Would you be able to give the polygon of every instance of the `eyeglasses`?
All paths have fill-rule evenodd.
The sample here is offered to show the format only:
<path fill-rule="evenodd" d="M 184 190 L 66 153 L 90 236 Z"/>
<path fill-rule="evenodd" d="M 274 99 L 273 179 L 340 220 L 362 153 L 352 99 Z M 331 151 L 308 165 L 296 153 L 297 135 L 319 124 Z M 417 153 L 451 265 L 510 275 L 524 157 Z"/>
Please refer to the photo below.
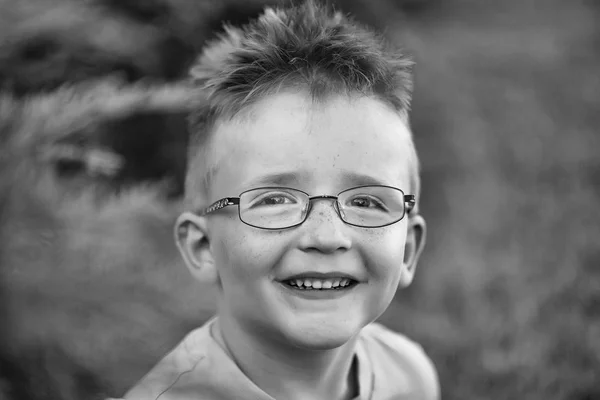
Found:
<path fill-rule="evenodd" d="M 410 212 L 415 204 L 415 195 L 407 195 L 400 189 L 388 186 L 378 185 L 371 185 L 351 188 L 341 192 L 336 196 L 327 195 L 311 196 L 300 190 L 283 187 L 265 187 L 253 189 L 243 192 L 237 197 L 226 197 L 197 212 L 201 217 L 231 205 L 238 205 L 239 218 L 244 223 L 253 227 L 270 230 L 278 230 L 298 226 L 306 220 L 311 209 L 313 200 L 334 200 L 335 209 L 342 221 L 350 225 L 368 228 L 377 228 L 393 224 L 403 219 L 406 213 Z"/>

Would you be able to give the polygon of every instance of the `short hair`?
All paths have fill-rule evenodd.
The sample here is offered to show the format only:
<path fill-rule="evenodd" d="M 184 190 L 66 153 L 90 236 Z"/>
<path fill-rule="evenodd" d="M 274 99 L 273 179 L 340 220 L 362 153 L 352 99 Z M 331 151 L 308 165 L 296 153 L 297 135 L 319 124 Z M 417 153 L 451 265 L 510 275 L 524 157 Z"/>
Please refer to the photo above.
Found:
<path fill-rule="evenodd" d="M 285 88 L 306 88 L 315 102 L 333 94 L 359 94 L 378 98 L 393 108 L 408 126 L 408 115 L 412 94 L 412 60 L 398 49 L 394 48 L 380 35 L 331 7 L 320 4 L 315 0 L 307 0 L 298 5 L 287 8 L 267 8 L 259 18 L 241 27 L 225 26 L 224 33 L 206 45 L 191 71 L 191 82 L 205 101 L 192 111 L 189 119 L 190 144 L 186 182 L 186 196 L 193 205 L 194 200 L 188 197 L 207 193 L 217 165 L 211 165 L 209 143 L 215 120 L 222 118 L 233 118 L 240 111 L 258 100 Z M 415 195 L 419 191 L 418 160 L 410 135 L 415 160 L 411 164 L 411 190 Z M 198 178 L 197 172 L 201 167 L 204 175 Z"/>

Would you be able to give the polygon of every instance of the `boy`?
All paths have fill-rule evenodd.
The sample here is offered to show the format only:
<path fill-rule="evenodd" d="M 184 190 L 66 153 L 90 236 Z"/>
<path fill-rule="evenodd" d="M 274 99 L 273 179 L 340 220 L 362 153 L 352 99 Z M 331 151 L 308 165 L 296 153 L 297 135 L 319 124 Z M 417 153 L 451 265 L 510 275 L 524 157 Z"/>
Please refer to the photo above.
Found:
<path fill-rule="evenodd" d="M 221 38 L 206 47 L 192 71 L 195 85 L 209 98 L 191 117 L 192 142 L 186 185 L 186 198 L 191 211 L 181 214 L 176 225 L 176 243 L 193 277 L 219 286 L 217 317 L 192 332 L 124 397 L 138 400 L 305 399 L 438 399 L 439 389 L 435 368 L 417 344 L 373 322 L 390 304 L 398 287 L 410 284 L 425 239 L 425 222 L 418 212 L 416 197 L 419 191 L 418 162 L 408 124 L 411 82 L 410 63 L 405 57 L 387 49 L 378 37 L 340 14 L 310 2 L 286 9 L 267 9 L 261 17 L 241 29 L 229 28 Z"/>

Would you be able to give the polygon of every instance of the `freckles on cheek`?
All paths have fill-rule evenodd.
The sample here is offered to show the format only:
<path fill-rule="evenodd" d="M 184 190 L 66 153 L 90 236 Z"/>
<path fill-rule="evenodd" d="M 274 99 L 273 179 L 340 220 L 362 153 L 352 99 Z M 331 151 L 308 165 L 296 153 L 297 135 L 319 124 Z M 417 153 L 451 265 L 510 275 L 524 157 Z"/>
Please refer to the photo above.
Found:
<path fill-rule="evenodd" d="M 396 281 L 400 272 L 403 263 L 405 242 L 406 238 L 402 231 L 394 230 L 386 228 L 380 229 L 373 229 L 365 238 L 363 243 L 367 260 L 367 264 L 370 268 L 373 275 L 378 279 L 383 279 L 392 284 Z"/>
<path fill-rule="evenodd" d="M 259 262 L 259 255 L 250 243 L 251 239 L 247 234 L 234 237 L 224 237 L 219 239 L 219 256 L 216 262 L 221 274 L 227 275 L 236 281 L 242 281 L 251 279 L 256 269 L 255 267 Z"/>

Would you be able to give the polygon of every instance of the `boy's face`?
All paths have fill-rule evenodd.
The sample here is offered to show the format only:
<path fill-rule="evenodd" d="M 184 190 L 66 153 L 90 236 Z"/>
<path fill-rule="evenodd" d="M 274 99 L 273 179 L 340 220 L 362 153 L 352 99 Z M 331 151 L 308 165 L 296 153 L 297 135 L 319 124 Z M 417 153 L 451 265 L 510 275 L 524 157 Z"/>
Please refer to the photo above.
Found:
<path fill-rule="evenodd" d="M 420 216 L 407 217 L 394 224 L 379 228 L 363 228 L 345 224 L 338 215 L 331 200 L 315 200 L 306 221 L 302 225 L 287 229 L 270 231 L 251 227 L 239 221 L 237 206 L 229 206 L 202 218 L 184 213 L 179 223 L 188 222 L 193 233 L 179 239 L 179 245 L 193 274 L 201 275 L 214 268 L 221 282 L 220 317 L 228 319 L 239 329 L 301 348 L 320 349 L 337 347 L 345 343 L 387 308 L 400 284 L 406 285 L 410 282 L 423 241 L 424 223 Z M 219 161 L 212 185 L 210 202 L 226 197 L 236 196 L 249 189 L 268 186 L 281 186 L 299 189 L 311 195 L 336 195 L 343 190 L 360 185 L 377 184 L 398 187 L 410 195 L 409 166 L 413 159 L 408 130 L 399 115 L 374 98 L 336 96 L 315 104 L 306 94 L 283 92 L 263 99 L 235 119 L 220 122 L 215 128 L 214 153 Z M 298 275 L 310 276 L 319 273 L 353 279 L 354 284 L 345 289 L 301 291 L 287 284 L 287 280 Z"/>

